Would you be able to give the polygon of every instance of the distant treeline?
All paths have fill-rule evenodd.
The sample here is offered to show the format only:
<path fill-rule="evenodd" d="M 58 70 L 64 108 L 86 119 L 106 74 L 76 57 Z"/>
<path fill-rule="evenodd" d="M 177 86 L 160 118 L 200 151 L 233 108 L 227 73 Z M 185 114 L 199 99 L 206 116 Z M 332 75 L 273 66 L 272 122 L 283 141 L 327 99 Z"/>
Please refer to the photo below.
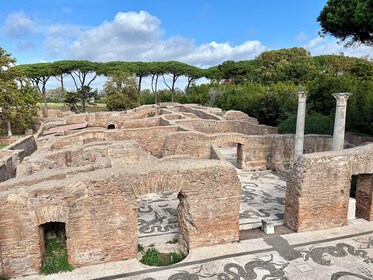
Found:
<path fill-rule="evenodd" d="M 119 73 L 126 73 L 136 78 L 137 90 L 140 94 L 139 101 L 143 104 L 165 101 L 172 101 L 184 103 L 198 103 L 204 105 L 217 106 L 225 110 L 231 109 L 240 110 L 258 118 L 259 122 L 269 125 L 279 125 L 280 132 L 293 132 L 295 126 L 294 117 L 297 107 L 297 91 L 303 90 L 308 92 L 307 105 L 308 113 L 306 127 L 310 133 L 331 133 L 336 102 L 331 94 L 337 92 L 350 92 L 354 94 L 348 99 L 347 120 L 347 129 L 363 134 L 373 135 L 373 66 L 372 61 L 369 57 L 363 58 L 348 57 L 343 55 L 324 55 L 312 57 L 308 51 L 302 48 L 291 48 L 264 52 L 254 59 L 241 61 L 226 61 L 222 64 L 205 69 L 200 68 L 176 61 L 158 62 L 126 62 L 120 61 L 103 63 L 86 61 L 72 61 L 68 60 L 49 63 L 41 63 L 16 66 L 32 81 L 38 86 L 46 102 L 46 84 L 51 77 L 57 78 L 64 89 L 64 79 L 68 76 L 72 78 L 77 90 L 89 87 L 92 81 L 99 75 L 110 77 Z M 141 90 L 142 81 L 146 77 L 151 79 L 151 89 Z M 187 82 L 186 87 L 182 89 L 177 88 L 179 77 L 185 77 Z M 206 78 L 210 83 L 198 85 L 194 83 L 201 78 Z M 158 90 L 159 81 L 165 83 L 167 90 Z"/>

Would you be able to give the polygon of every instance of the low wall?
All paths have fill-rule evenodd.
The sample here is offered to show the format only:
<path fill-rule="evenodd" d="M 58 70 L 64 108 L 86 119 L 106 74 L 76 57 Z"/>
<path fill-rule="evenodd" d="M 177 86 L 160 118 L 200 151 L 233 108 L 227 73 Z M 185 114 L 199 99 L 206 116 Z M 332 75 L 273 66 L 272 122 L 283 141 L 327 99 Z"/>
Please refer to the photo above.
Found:
<path fill-rule="evenodd" d="M 222 133 L 240 133 L 248 135 L 253 135 L 276 134 L 277 132 L 277 128 L 248 122 L 238 121 L 233 120 L 229 121 L 225 121 L 223 120 L 219 121 L 215 120 L 204 120 L 197 119 L 193 120 L 175 120 L 176 123 L 189 127 L 201 132 L 209 134 Z"/>
<path fill-rule="evenodd" d="M 137 257 L 138 228 L 137 205 L 136 198 L 149 193 L 167 191 L 179 192 L 180 203 L 178 209 L 179 241 L 185 250 L 203 246 L 236 242 L 239 238 L 239 225 L 238 216 L 240 196 L 240 184 L 233 167 L 227 163 L 219 161 L 199 161 L 187 159 L 161 162 L 138 166 L 130 170 L 119 168 L 113 168 L 80 174 L 56 180 L 51 180 L 25 187 L 14 179 L 14 187 L 0 193 L 0 245 L 2 256 L 3 274 L 11 276 L 18 276 L 38 273 L 42 262 L 43 236 L 42 225 L 49 222 L 66 223 L 67 249 L 69 262 L 75 267 L 122 260 Z"/>
<path fill-rule="evenodd" d="M 215 115 L 200 109 L 195 108 L 191 107 L 183 106 L 179 106 L 181 107 L 178 107 L 180 112 L 184 112 L 196 114 L 195 115 L 202 119 L 207 119 L 220 120 L 221 118 Z"/>
<path fill-rule="evenodd" d="M 211 154 L 212 145 L 218 147 L 227 143 L 236 143 L 241 144 L 238 153 L 241 164 L 240 168 L 243 170 L 251 170 L 280 169 L 289 168 L 293 160 L 294 150 L 294 135 L 279 135 L 275 134 L 265 135 L 247 135 L 236 133 L 212 134 L 208 134 L 192 131 L 173 133 L 167 135 L 162 154 L 163 156 L 178 155 L 189 155 L 195 158 L 216 158 L 216 156 Z M 330 150 L 331 148 L 332 137 L 323 135 L 306 135 L 304 143 L 304 153 L 309 153 Z"/>
<path fill-rule="evenodd" d="M 354 134 L 350 132 L 346 132 L 345 135 L 345 141 L 354 146 L 358 146 L 367 143 L 373 143 L 373 136 L 364 136 L 354 135 Z"/>
<path fill-rule="evenodd" d="M 76 147 L 48 152 L 43 151 L 34 153 L 34 154 L 23 161 L 17 168 L 17 176 L 30 175 L 43 170 L 59 169 L 86 166 L 91 166 L 92 170 L 103 168 L 114 167 L 120 165 L 131 165 L 140 162 L 156 159 L 138 147 L 140 146 L 134 141 L 104 141 L 99 143 L 90 143 Z"/>
<path fill-rule="evenodd" d="M 91 130 L 74 133 L 74 134 L 62 137 L 54 142 L 50 149 L 55 150 L 71 147 L 80 143 L 82 144 L 94 141 L 117 140 L 133 140 L 138 142 L 141 148 L 148 152 L 157 157 L 161 157 L 166 135 L 170 133 L 178 131 L 178 126 L 161 126 L 163 127 L 139 128 L 135 129 L 117 130 Z"/>
<path fill-rule="evenodd" d="M 338 151 L 317 153 L 302 156 L 296 161 L 292 170 L 290 179 L 287 183 L 286 197 L 285 202 L 285 224 L 290 228 L 296 231 L 303 231 L 316 230 L 341 226 L 346 225 L 350 193 L 351 181 L 351 175 L 361 175 L 358 181 L 356 197 L 356 210 L 357 216 L 365 219 L 371 221 L 373 220 L 373 175 L 373 144 Z"/>
<path fill-rule="evenodd" d="M 36 142 L 34 136 L 27 136 L 20 139 L 1 150 L 0 151 L 0 182 L 8 180 L 15 177 L 17 168 L 20 162 L 27 156 L 32 154 L 37 148 Z"/>

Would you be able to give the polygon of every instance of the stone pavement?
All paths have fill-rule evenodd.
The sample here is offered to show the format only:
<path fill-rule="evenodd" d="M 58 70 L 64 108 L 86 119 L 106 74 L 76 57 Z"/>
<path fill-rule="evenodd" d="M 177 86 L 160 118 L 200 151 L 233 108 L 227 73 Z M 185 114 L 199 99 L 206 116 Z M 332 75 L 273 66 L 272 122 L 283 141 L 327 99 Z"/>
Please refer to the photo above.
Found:
<path fill-rule="evenodd" d="M 325 230 L 299 233 L 293 233 L 281 236 L 269 236 L 262 238 L 241 241 L 237 243 L 200 248 L 192 250 L 184 261 L 167 267 L 151 267 L 143 265 L 137 259 L 80 268 L 68 273 L 63 273 L 47 276 L 30 276 L 18 279 L 27 280 L 34 280 L 38 279 L 49 280 L 55 279 L 80 280 L 87 279 L 104 280 L 127 279 L 140 279 L 145 280 L 158 279 L 181 280 L 216 279 L 220 280 L 237 279 L 321 279 L 329 279 L 334 280 L 341 279 L 373 279 L 373 222 L 363 223 Z"/>
<path fill-rule="evenodd" d="M 252 229 L 260 227 L 263 219 L 273 221 L 275 225 L 282 225 L 283 223 L 286 182 L 285 178 L 278 172 L 264 171 L 257 171 L 243 172 L 237 168 L 237 173 L 242 185 L 240 212 L 240 230 Z M 138 212 L 139 244 L 145 246 L 162 243 L 169 242 L 176 238 L 178 230 L 177 223 L 177 206 L 179 202 L 176 193 L 165 192 L 158 194 L 150 194 L 143 197 L 138 201 Z"/>

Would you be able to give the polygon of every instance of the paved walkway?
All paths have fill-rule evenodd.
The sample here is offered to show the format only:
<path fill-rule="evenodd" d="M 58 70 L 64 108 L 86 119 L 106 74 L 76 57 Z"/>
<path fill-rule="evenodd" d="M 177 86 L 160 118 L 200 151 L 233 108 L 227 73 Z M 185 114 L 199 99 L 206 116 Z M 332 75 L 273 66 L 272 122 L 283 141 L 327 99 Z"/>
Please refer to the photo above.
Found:
<path fill-rule="evenodd" d="M 221 280 L 236 279 L 300 279 L 329 279 L 333 280 L 358 279 L 373 280 L 373 222 L 325 230 L 301 233 L 293 233 L 281 236 L 270 236 L 262 238 L 241 241 L 238 243 L 206 247 L 192 250 L 186 259 L 179 263 L 168 267 L 151 267 L 143 265 L 136 259 L 75 269 L 73 272 L 46 276 L 31 276 L 19 279 L 26 280 L 34 280 L 39 279 L 48 280 L 57 279 L 78 280 L 93 279 L 97 280 L 138 279 L 146 280 L 157 279 L 182 280 L 215 279 Z"/>

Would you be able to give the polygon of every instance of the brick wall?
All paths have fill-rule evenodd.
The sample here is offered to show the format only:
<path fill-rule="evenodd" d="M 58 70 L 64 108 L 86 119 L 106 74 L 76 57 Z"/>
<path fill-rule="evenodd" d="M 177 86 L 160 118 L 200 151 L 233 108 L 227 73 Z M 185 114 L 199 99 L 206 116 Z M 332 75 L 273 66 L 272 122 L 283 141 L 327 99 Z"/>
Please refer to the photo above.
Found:
<path fill-rule="evenodd" d="M 368 145 L 340 151 L 317 153 L 305 155 L 295 162 L 290 179 L 287 184 L 287 188 L 285 206 L 285 224 L 292 229 L 298 231 L 316 230 L 341 226 L 347 224 L 347 216 L 351 176 L 359 174 L 373 174 L 373 144 Z M 371 193 L 373 186 L 370 176 L 360 178 L 365 182 L 362 183 L 359 192 L 359 185 L 356 199 L 357 211 L 358 215 L 370 220 L 372 217 L 370 201 L 371 198 L 367 198 Z"/>
<path fill-rule="evenodd" d="M 42 232 L 39 227 L 46 222 L 66 222 L 67 248 L 70 263 L 75 267 L 133 258 L 137 256 L 137 210 L 136 197 L 149 193 L 164 190 L 176 190 L 183 194 L 182 203 L 186 208 L 179 211 L 179 222 L 181 239 L 186 250 L 196 247 L 238 241 L 239 235 L 238 219 L 240 188 L 240 184 L 233 167 L 224 162 L 216 161 L 176 160 L 178 161 L 153 163 L 128 170 L 121 168 L 112 168 L 74 175 L 56 180 L 49 180 L 44 178 L 43 182 L 24 187 L 16 178 L 7 183 L 15 185 L 0 193 L 0 245 L 2 253 L 4 275 L 15 276 L 38 273 L 42 259 Z"/>

